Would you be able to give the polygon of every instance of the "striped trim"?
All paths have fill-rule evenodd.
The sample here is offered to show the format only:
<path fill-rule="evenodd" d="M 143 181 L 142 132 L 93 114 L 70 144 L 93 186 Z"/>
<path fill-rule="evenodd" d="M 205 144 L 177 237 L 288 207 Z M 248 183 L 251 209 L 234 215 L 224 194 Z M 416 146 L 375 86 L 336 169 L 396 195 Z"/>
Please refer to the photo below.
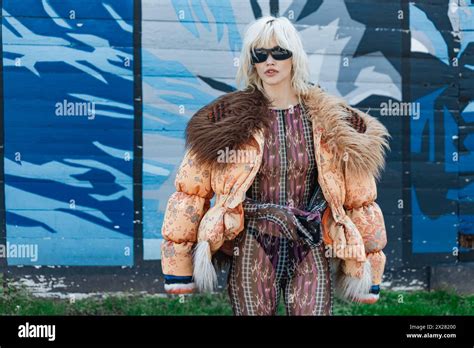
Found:
<path fill-rule="evenodd" d="M 193 277 L 191 276 L 181 276 L 167 275 L 165 274 L 164 276 L 165 280 L 165 284 L 174 284 L 179 283 L 184 284 L 189 283 L 193 283 Z"/>
<path fill-rule="evenodd" d="M 166 284 L 165 283 L 164 288 L 167 293 L 174 294 L 184 294 L 193 293 L 195 289 L 195 284 L 193 283 L 189 283 L 187 284 Z"/>

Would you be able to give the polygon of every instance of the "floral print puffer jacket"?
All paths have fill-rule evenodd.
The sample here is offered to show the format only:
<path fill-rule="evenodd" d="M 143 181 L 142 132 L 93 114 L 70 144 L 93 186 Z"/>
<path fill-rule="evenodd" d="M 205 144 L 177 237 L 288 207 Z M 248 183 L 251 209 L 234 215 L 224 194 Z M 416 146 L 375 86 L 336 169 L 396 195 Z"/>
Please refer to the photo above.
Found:
<path fill-rule="evenodd" d="M 191 118 L 186 129 L 186 151 L 175 179 L 175 191 L 168 200 L 162 230 L 164 241 L 162 245 L 162 268 L 166 279 L 165 290 L 169 293 L 189 293 L 197 289 L 211 291 L 216 285 L 216 274 L 211 261 L 212 255 L 218 250 L 228 250 L 232 248 L 232 240 L 244 229 L 244 216 L 242 203 L 259 169 L 262 159 L 264 141 L 263 130 L 267 125 L 264 117 L 269 107 L 268 99 L 257 89 L 227 93 L 201 109 Z M 371 284 L 381 284 L 385 264 L 385 256 L 382 250 L 386 244 L 386 231 L 382 211 L 376 202 L 377 194 L 376 182 L 380 177 L 385 165 L 385 151 L 390 149 L 388 140 L 391 136 L 381 122 L 369 115 L 349 106 L 344 100 L 328 94 L 316 86 L 311 86 L 308 94 L 303 97 L 304 106 L 312 121 L 315 155 L 318 168 L 318 180 L 328 204 L 322 218 L 323 239 L 326 247 L 326 256 L 332 258 L 337 266 L 336 289 L 342 297 L 353 300 L 368 293 Z M 250 162 L 219 163 L 219 150 L 238 149 L 255 155 Z M 216 194 L 215 204 L 211 207 L 209 202 Z"/>

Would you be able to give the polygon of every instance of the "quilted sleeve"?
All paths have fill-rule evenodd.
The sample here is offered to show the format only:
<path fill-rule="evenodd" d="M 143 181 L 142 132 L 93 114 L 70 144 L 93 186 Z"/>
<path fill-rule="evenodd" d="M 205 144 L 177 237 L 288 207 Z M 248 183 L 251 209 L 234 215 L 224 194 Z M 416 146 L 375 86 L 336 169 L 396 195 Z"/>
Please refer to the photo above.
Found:
<path fill-rule="evenodd" d="M 346 194 L 345 197 L 344 207 L 348 216 L 356 226 L 362 236 L 367 257 L 371 265 L 372 275 L 372 284 L 381 284 L 386 258 L 382 250 L 386 245 L 387 241 L 386 232 L 383 214 L 379 206 L 376 202 L 377 194 L 376 178 L 372 175 L 367 175 L 361 178 L 355 177 L 346 172 L 345 177 Z M 360 115 L 360 111 L 348 106 L 351 116 L 348 121 L 354 129 L 363 134 L 367 132 L 367 125 Z"/>
<path fill-rule="evenodd" d="M 197 233 L 200 222 L 206 212 L 210 206 L 210 200 L 215 195 L 211 188 L 211 180 L 210 169 L 200 166 L 187 151 L 178 170 L 175 180 L 175 186 L 176 190 L 170 197 L 167 204 L 162 227 L 162 234 L 164 241 L 161 247 L 162 255 L 162 267 L 165 277 L 175 276 L 188 277 L 193 276 L 192 250 L 197 240 Z"/>
<path fill-rule="evenodd" d="M 382 250 L 385 246 L 387 242 L 386 232 L 383 214 L 379 206 L 376 201 L 377 195 L 377 189 L 375 180 L 373 176 L 370 176 L 355 180 L 346 178 L 346 193 L 344 207 L 347 215 L 357 228 L 362 237 L 367 258 L 371 266 L 372 276 L 372 284 L 379 285 L 382 280 L 386 259 L 385 255 Z"/>

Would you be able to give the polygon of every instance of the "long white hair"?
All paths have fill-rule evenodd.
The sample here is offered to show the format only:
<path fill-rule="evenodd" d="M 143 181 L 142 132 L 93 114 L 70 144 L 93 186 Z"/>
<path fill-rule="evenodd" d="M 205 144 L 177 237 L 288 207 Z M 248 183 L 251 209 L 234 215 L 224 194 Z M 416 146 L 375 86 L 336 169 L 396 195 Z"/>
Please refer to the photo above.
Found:
<path fill-rule="evenodd" d="M 306 95 L 309 91 L 309 79 L 310 75 L 308 57 L 304 50 L 300 35 L 288 18 L 282 17 L 265 16 L 258 19 L 250 24 L 245 33 L 242 50 L 240 56 L 240 60 L 236 78 L 237 88 L 241 90 L 248 88 L 257 88 L 265 94 L 262 82 L 255 68 L 251 63 L 251 50 L 258 47 L 270 47 L 273 37 L 280 47 L 292 51 L 292 73 L 291 84 L 301 103 L 301 96 Z"/>

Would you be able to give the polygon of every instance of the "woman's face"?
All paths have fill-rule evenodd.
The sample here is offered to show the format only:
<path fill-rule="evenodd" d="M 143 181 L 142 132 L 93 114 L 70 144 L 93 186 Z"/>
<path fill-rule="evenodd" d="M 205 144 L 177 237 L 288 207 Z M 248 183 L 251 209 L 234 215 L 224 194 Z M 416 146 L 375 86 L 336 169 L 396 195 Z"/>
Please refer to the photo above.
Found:
<path fill-rule="evenodd" d="M 264 84 L 271 85 L 277 85 L 287 80 L 291 82 L 292 56 L 288 59 L 284 60 L 275 60 L 270 53 L 268 55 L 267 60 L 261 63 L 257 63 L 254 65 L 260 78 L 261 78 Z M 269 49 L 277 46 L 277 42 L 273 39 L 270 47 L 262 47 Z M 272 70 L 276 71 L 275 73 L 271 74 L 268 72 Z"/>

